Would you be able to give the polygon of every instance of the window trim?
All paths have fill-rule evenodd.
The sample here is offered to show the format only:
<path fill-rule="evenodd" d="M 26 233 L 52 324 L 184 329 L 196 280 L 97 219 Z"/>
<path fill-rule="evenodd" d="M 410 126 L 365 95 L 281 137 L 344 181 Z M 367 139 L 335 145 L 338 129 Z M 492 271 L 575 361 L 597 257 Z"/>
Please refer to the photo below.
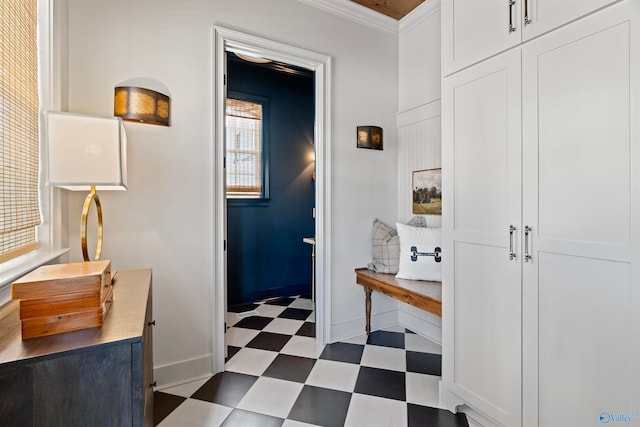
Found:
<path fill-rule="evenodd" d="M 232 99 L 261 104 L 262 108 L 262 147 L 261 160 L 262 164 L 261 173 L 262 188 L 260 197 L 226 197 L 228 207 L 268 206 L 270 200 L 269 169 L 270 128 L 271 115 L 270 114 L 270 98 L 263 96 L 237 91 L 228 90 L 226 99 Z M 225 158 L 227 153 L 226 140 L 225 141 Z M 226 189 L 226 179 L 225 181 L 225 191 Z"/>

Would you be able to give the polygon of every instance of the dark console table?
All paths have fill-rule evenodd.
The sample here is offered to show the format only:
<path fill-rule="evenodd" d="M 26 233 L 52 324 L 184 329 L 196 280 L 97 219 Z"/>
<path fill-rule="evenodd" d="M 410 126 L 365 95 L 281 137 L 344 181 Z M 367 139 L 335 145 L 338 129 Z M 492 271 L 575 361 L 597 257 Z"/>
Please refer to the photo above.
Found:
<path fill-rule="evenodd" d="M 118 270 L 113 277 L 113 306 L 102 327 L 25 340 L 21 339 L 18 305 L 14 301 L 9 309 L 4 308 L 0 325 L 0 426 L 106 426 L 153 426 L 152 327 L 151 269 Z"/>

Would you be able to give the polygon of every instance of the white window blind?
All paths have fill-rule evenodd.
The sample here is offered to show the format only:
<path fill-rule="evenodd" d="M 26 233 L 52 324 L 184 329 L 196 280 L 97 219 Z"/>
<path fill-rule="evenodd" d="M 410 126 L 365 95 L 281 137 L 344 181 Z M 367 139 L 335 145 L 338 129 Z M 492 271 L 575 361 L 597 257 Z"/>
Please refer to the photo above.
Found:
<path fill-rule="evenodd" d="M 227 99 L 226 106 L 226 148 L 227 156 L 226 161 L 227 197 L 257 198 L 261 197 L 262 191 L 262 104 L 232 99 Z"/>
<path fill-rule="evenodd" d="M 39 101 L 38 96 L 37 19 L 37 0 L 0 0 L 0 263 L 37 248 L 36 235 L 36 227 L 40 222 L 38 202 L 38 153 L 39 149 L 38 128 Z"/>

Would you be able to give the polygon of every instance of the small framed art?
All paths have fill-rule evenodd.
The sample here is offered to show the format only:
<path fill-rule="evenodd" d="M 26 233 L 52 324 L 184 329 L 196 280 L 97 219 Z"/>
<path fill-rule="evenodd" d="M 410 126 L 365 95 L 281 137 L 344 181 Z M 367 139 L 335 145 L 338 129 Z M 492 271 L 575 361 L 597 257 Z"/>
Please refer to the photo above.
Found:
<path fill-rule="evenodd" d="M 413 171 L 412 176 L 412 200 L 413 202 L 412 213 L 422 215 L 442 215 L 442 168 L 434 168 L 425 170 Z"/>

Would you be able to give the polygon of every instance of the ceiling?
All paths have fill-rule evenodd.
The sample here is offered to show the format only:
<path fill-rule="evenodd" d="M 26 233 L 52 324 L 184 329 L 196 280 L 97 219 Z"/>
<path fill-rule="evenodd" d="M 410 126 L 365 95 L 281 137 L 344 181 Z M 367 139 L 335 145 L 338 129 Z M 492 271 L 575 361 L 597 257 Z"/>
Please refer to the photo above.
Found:
<path fill-rule="evenodd" d="M 293 65 L 262 58 L 249 56 L 229 51 L 227 51 L 227 61 L 238 61 L 248 63 L 257 69 L 268 69 L 286 73 L 289 74 L 303 76 L 313 78 L 314 74 L 314 71 Z"/>
<path fill-rule="evenodd" d="M 401 19 L 418 6 L 425 1 L 423 0 L 351 0 L 351 1 L 388 16 L 397 20 Z"/>

